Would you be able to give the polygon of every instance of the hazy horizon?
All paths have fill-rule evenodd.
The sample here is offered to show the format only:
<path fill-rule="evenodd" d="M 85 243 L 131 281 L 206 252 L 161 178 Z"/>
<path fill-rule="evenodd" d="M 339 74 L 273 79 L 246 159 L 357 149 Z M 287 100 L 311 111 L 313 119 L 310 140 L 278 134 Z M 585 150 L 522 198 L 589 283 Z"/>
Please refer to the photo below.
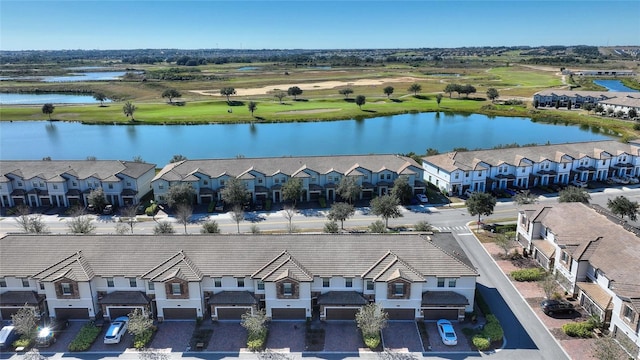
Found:
<path fill-rule="evenodd" d="M 547 1 L 537 0 L 510 1 L 458 0 L 371 1 L 357 0 L 333 1 L 302 0 L 294 1 L 238 1 L 116 0 L 88 1 L 64 0 L 0 0 L 0 51 L 70 50 L 207 49 L 242 50 L 335 50 L 445 48 L 519 46 L 640 46 L 640 25 L 633 14 L 640 14 L 640 1 L 616 0 L 612 1 L 584 0 Z"/>

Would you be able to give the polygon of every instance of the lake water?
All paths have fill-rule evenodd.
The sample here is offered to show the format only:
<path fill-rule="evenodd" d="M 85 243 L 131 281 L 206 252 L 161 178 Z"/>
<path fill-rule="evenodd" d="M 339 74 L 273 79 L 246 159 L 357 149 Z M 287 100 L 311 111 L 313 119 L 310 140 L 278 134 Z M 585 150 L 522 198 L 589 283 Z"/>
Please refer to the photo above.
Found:
<path fill-rule="evenodd" d="M 40 159 L 49 156 L 53 159 L 84 159 L 88 156 L 104 159 L 132 160 L 134 156 L 140 156 L 146 161 L 163 166 L 177 153 L 191 159 L 206 158 L 261 157 L 290 156 L 399 153 L 415 152 L 422 155 L 430 147 L 442 152 L 451 150 L 455 147 L 465 147 L 469 149 L 485 148 L 512 143 L 526 144 L 535 143 L 540 144 L 598 140 L 611 138 L 594 130 L 571 126 L 537 123 L 525 118 L 489 117 L 477 114 L 467 116 L 439 113 L 421 113 L 400 115 L 361 120 L 350 120 L 326 122 L 219 125 L 84 125 L 77 123 L 39 121 L 35 122 L 0 122 L 0 159 Z"/>
<path fill-rule="evenodd" d="M 29 80 L 45 82 L 76 82 L 99 81 L 108 81 L 117 80 L 126 74 L 126 71 L 98 71 L 94 72 L 73 72 L 63 76 L 44 76 L 40 77 L 34 76 L 10 77 L 1 77 L 0 81 L 13 80 Z M 80 70 L 90 68 L 98 68 L 96 67 L 79 67 L 74 69 Z"/>
<path fill-rule="evenodd" d="M 593 82 L 598 85 L 604 87 L 608 89 L 608 91 L 617 92 L 637 92 L 639 91 L 634 89 L 624 86 L 620 80 L 594 80 Z"/>
<path fill-rule="evenodd" d="M 92 95 L 79 95 L 59 94 L 51 93 L 41 94 L 23 93 L 19 94 L 11 93 L 0 93 L 0 104 L 13 105 L 23 104 L 28 105 L 35 105 L 48 103 L 57 104 L 87 104 L 100 103 L 94 99 Z M 108 99 L 105 103 L 110 102 Z"/>

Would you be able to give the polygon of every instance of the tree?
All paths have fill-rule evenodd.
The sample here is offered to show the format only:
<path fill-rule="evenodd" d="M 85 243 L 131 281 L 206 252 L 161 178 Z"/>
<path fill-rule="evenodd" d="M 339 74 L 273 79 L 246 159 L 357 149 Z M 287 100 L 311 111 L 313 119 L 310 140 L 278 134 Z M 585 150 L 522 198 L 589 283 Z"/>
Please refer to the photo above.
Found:
<path fill-rule="evenodd" d="M 371 210 L 372 214 L 379 216 L 383 218 L 385 222 L 385 227 L 388 227 L 388 219 L 402 217 L 402 214 L 399 208 L 399 199 L 395 196 L 390 194 L 386 194 L 375 198 L 370 202 Z"/>
<path fill-rule="evenodd" d="M 301 90 L 298 86 L 288 87 L 287 93 L 289 96 L 293 96 L 295 101 L 296 99 L 297 101 L 297 96 L 302 94 L 303 92 L 302 88 Z"/>
<path fill-rule="evenodd" d="M 408 89 L 408 91 L 414 93 L 414 96 L 416 96 L 422 89 L 421 85 L 417 83 L 412 83 Z"/>
<path fill-rule="evenodd" d="M 383 89 L 384 94 L 387 95 L 388 98 L 392 95 L 394 91 L 394 87 L 390 86 L 388 86 Z"/>
<path fill-rule="evenodd" d="M 145 163 L 144 158 L 143 160 L 142 156 L 138 155 L 136 156 L 134 156 L 132 160 L 134 161 L 132 162 L 139 163 Z"/>
<path fill-rule="evenodd" d="M 361 106 L 365 104 L 366 100 L 366 97 L 363 95 L 359 95 L 355 97 L 355 102 L 359 107 L 361 110 Z"/>
<path fill-rule="evenodd" d="M 295 232 L 297 230 L 293 224 L 292 225 L 292 221 L 297 211 L 296 210 L 294 206 L 290 205 L 286 205 L 283 209 L 283 214 L 282 214 L 285 219 L 287 219 L 288 223 L 287 232 L 291 233 Z"/>
<path fill-rule="evenodd" d="M 171 88 L 173 89 L 168 89 L 164 90 L 162 94 L 162 98 L 167 98 L 169 99 L 169 103 L 172 103 L 173 98 L 178 98 L 182 97 L 182 95 L 178 90 Z"/>
<path fill-rule="evenodd" d="M 514 202 L 518 205 L 533 204 L 537 202 L 537 200 L 538 196 L 531 193 L 530 190 L 526 189 L 516 194 L 513 198 Z"/>
<path fill-rule="evenodd" d="M 232 87 L 224 87 L 220 90 L 220 94 L 227 97 L 226 98 L 228 103 L 230 102 L 230 96 L 236 94 L 236 90 Z"/>
<path fill-rule="evenodd" d="M 237 204 L 232 208 L 231 216 L 232 220 L 237 224 L 237 231 L 239 235 L 240 231 L 239 224 L 244 220 L 245 214 L 241 205 Z"/>
<path fill-rule="evenodd" d="M 590 199 L 588 192 L 580 188 L 573 186 L 569 186 L 559 192 L 558 202 L 564 202 L 580 202 L 588 204 Z"/>
<path fill-rule="evenodd" d="M 503 233 L 499 233 L 494 237 L 493 242 L 498 246 L 504 251 L 504 257 L 506 258 L 508 255 L 509 251 L 513 246 L 513 240 L 512 236 Z"/>
<path fill-rule="evenodd" d="M 638 117 L 638 113 L 635 109 L 631 108 L 633 109 L 629 109 L 627 114 L 630 119 L 634 119 L 634 118 Z"/>
<path fill-rule="evenodd" d="M 283 100 L 287 95 L 288 94 L 283 91 L 276 91 L 274 95 L 279 101 L 280 104 L 282 104 Z"/>
<path fill-rule="evenodd" d="M 148 315 L 144 314 L 140 308 L 136 308 L 132 312 L 128 314 L 129 319 L 128 324 L 128 332 L 135 336 L 141 336 L 146 332 L 152 329 L 153 325 L 153 320 Z"/>
<path fill-rule="evenodd" d="M 536 98 L 533 102 L 533 107 L 537 109 L 539 106 L 539 100 L 537 99 Z"/>
<path fill-rule="evenodd" d="M 119 221 L 125 223 L 129 226 L 131 234 L 133 234 L 135 224 L 137 223 L 136 212 L 137 210 L 135 205 L 131 205 L 124 208 L 120 211 L 121 216 Z"/>
<path fill-rule="evenodd" d="M 387 227 L 384 222 L 383 222 L 380 220 L 376 220 L 376 221 L 371 223 L 368 228 L 371 233 L 386 233 L 387 229 Z"/>
<path fill-rule="evenodd" d="M 255 110 L 257 110 L 257 103 L 253 101 L 250 101 L 247 105 L 248 109 L 251 113 L 252 117 L 253 115 Z"/>
<path fill-rule="evenodd" d="M 183 155 L 179 154 L 176 154 L 170 159 L 170 163 L 174 163 L 186 160 L 188 159 Z"/>
<path fill-rule="evenodd" d="M 241 326 L 245 328 L 248 334 L 248 338 L 262 338 L 267 330 L 266 324 L 267 320 L 266 313 L 264 309 L 260 309 L 252 313 L 248 311 L 244 314 L 241 315 Z"/>
<path fill-rule="evenodd" d="M 473 86 L 469 84 L 465 84 L 467 85 L 462 86 L 460 90 L 459 88 L 459 92 L 461 92 L 465 94 L 467 98 L 470 95 L 468 94 L 476 93 L 476 88 Z"/>
<path fill-rule="evenodd" d="M 169 234 L 174 234 L 175 230 L 171 224 L 172 223 L 170 223 L 166 221 L 162 221 L 162 222 L 157 223 L 153 230 L 154 235 Z"/>
<path fill-rule="evenodd" d="M 545 276 L 540 279 L 537 283 L 539 287 L 544 291 L 546 299 L 552 299 L 553 294 L 558 290 L 558 283 L 555 275 L 551 273 L 547 273 Z"/>
<path fill-rule="evenodd" d="M 640 206 L 637 202 L 630 200 L 624 196 L 618 196 L 613 199 L 608 199 L 607 206 L 612 213 L 623 218 L 626 216 L 632 221 L 636 221 L 638 213 Z"/>
<path fill-rule="evenodd" d="M 225 186 L 221 191 L 221 196 L 223 200 L 229 204 L 234 205 L 242 205 L 247 202 L 249 198 L 249 194 L 242 180 L 235 178 L 231 178 L 226 181 Z"/>
<path fill-rule="evenodd" d="M 436 95 L 436 100 L 438 107 L 439 107 L 443 97 L 443 95 L 439 93 L 437 94 Z"/>
<path fill-rule="evenodd" d="M 492 103 L 499 97 L 499 93 L 497 89 L 493 88 L 489 88 L 486 92 L 487 97 Z"/>
<path fill-rule="evenodd" d="M 31 214 L 28 206 L 21 204 L 16 207 L 17 216 L 15 221 L 20 229 L 26 233 L 33 233 L 38 234 L 43 233 L 47 231 L 47 225 L 43 222 L 41 214 Z"/>
<path fill-rule="evenodd" d="M 627 354 L 616 340 L 610 335 L 607 335 L 596 339 L 592 344 L 592 355 L 598 360 L 618 360 L 622 359 L 629 358 L 628 354 Z"/>
<path fill-rule="evenodd" d="M 191 185 L 187 183 L 179 183 L 181 184 L 174 185 L 170 187 L 165 196 L 167 203 L 168 207 L 176 207 L 180 205 L 192 205 L 194 200 L 195 195 L 195 191 Z"/>
<path fill-rule="evenodd" d="M 127 118 L 131 117 L 131 121 L 134 121 L 134 114 L 137 109 L 137 108 L 134 104 L 129 101 L 128 101 L 124 104 L 123 108 L 123 112 Z"/>
<path fill-rule="evenodd" d="M 203 234 L 218 234 L 221 232 L 218 223 L 214 220 L 206 220 L 203 224 L 200 232 Z"/>
<path fill-rule="evenodd" d="M 344 221 L 349 218 L 355 214 L 355 209 L 353 205 L 347 203 L 341 202 L 336 202 L 331 205 L 331 208 L 328 214 L 328 219 L 332 221 L 341 221 L 341 229 L 344 229 Z"/>
<path fill-rule="evenodd" d="M 341 179 L 336 189 L 336 193 L 343 199 L 347 201 L 352 204 L 359 196 L 361 192 L 362 187 L 357 183 L 357 178 L 353 176 L 345 176 L 341 178 Z"/>
<path fill-rule="evenodd" d="M 452 93 L 457 91 L 456 84 L 447 84 L 444 90 L 445 93 L 449 94 L 449 98 L 451 98 L 452 94 Z"/>
<path fill-rule="evenodd" d="M 599 104 L 597 104 L 595 108 L 595 112 L 598 113 L 602 113 L 604 112 L 604 108 L 603 105 Z"/>
<path fill-rule="evenodd" d="M 284 185 L 283 183 L 281 190 L 283 200 L 293 201 L 294 205 L 301 198 L 303 190 L 303 186 L 301 178 L 290 178 Z"/>
<path fill-rule="evenodd" d="M 433 226 L 426 221 L 418 221 L 414 227 L 415 231 L 424 232 L 431 232 L 434 230 Z"/>
<path fill-rule="evenodd" d="M 567 109 L 568 109 L 570 110 L 572 106 L 572 103 L 570 99 L 567 103 Z"/>
<path fill-rule="evenodd" d="M 51 119 L 51 115 L 54 111 L 55 107 L 53 104 L 49 103 L 45 103 L 42 107 L 42 113 L 48 115 L 49 119 L 50 121 Z"/>
<path fill-rule="evenodd" d="M 324 233 L 338 233 L 339 231 L 339 227 L 336 221 L 330 221 L 325 223 L 323 230 Z"/>
<path fill-rule="evenodd" d="M 100 92 L 95 92 L 93 95 L 93 96 L 96 101 L 100 101 L 100 107 L 103 107 L 104 105 L 104 101 L 106 101 L 108 99 L 106 95 L 104 93 Z"/>
<path fill-rule="evenodd" d="M 356 314 L 355 318 L 357 325 L 364 337 L 375 337 L 379 336 L 379 332 L 386 327 L 387 323 L 388 315 L 378 303 L 371 303 L 361 307 Z"/>
<path fill-rule="evenodd" d="M 184 229 L 186 235 L 187 233 L 187 225 L 189 224 L 191 216 L 193 215 L 193 209 L 192 205 L 182 203 L 178 205 L 177 206 L 175 215 L 178 223 L 184 226 Z"/>
<path fill-rule="evenodd" d="M 594 105 L 590 103 L 586 103 L 583 105 L 583 109 L 585 110 L 589 113 L 594 109 Z"/>
<path fill-rule="evenodd" d="M 33 308 L 28 306 L 26 304 L 15 312 L 11 317 L 14 326 L 17 333 L 28 339 L 33 340 L 35 339 L 37 331 L 37 319 L 36 314 Z"/>
<path fill-rule="evenodd" d="M 348 99 L 350 94 L 352 94 L 354 92 L 353 89 L 349 88 L 344 88 L 346 89 L 341 89 L 339 90 L 339 94 L 344 95 L 346 99 Z"/>
<path fill-rule="evenodd" d="M 432 148 L 427 148 L 425 154 L 427 156 L 432 156 L 440 154 L 438 153 L 440 152 L 436 149 Z"/>
<path fill-rule="evenodd" d="M 409 184 L 407 176 L 399 176 L 394 182 L 393 188 L 391 190 L 391 194 L 397 198 L 403 204 L 409 204 L 410 200 L 413 195 L 413 190 Z"/>
<path fill-rule="evenodd" d="M 473 192 L 466 202 L 467 209 L 470 215 L 473 216 L 478 215 L 478 228 L 480 224 L 480 219 L 481 215 L 488 216 L 492 214 L 496 203 L 496 198 L 490 194 L 482 192 Z"/>
<path fill-rule="evenodd" d="M 96 225 L 92 223 L 92 219 L 89 217 L 81 213 L 79 213 L 70 219 L 68 223 L 69 232 L 73 234 L 91 234 L 96 230 Z"/>

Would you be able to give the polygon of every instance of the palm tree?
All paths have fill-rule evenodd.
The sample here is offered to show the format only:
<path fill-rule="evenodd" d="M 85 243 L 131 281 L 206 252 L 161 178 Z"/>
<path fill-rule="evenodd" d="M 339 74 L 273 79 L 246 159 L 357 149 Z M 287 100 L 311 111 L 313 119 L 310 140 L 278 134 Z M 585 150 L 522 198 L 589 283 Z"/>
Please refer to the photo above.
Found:
<path fill-rule="evenodd" d="M 413 83 L 408 89 L 409 91 L 414 93 L 414 96 L 418 94 L 422 89 L 421 85 L 417 83 Z"/>
<path fill-rule="evenodd" d="M 251 100 L 248 104 L 248 108 L 251 113 L 252 117 L 254 112 L 257 108 L 257 103 L 252 101 Z"/>
<path fill-rule="evenodd" d="M 134 121 L 134 116 L 133 118 L 134 113 L 137 109 L 138 108 L 129 101 L 128 101 L 124 104 L 123 109 L 124 114 L 128 117 L 131 116 L 131 121 Z"/>

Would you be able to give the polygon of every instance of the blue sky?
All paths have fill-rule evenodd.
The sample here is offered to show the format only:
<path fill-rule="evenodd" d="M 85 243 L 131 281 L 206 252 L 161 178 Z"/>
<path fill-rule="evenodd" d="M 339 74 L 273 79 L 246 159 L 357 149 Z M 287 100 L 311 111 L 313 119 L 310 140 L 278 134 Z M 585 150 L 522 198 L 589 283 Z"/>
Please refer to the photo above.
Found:
<path fill-rule="evenodd" d="M 269 0 L 257 1 L 236 0 L 232 1 L 150 1 L 105 0 L 64 1 L 0 0 L 0 50 L 178 48 L 287 49 L 395 48 L 536 45 L 640 45 L 640 1 L 592 1 L 588 0 L 550 1 L 483 1 L 479 0 L 465 1 L 452 0 L 376 1 L 355 0 L 327 1 L 308 0 L 282 1 Z"/>

